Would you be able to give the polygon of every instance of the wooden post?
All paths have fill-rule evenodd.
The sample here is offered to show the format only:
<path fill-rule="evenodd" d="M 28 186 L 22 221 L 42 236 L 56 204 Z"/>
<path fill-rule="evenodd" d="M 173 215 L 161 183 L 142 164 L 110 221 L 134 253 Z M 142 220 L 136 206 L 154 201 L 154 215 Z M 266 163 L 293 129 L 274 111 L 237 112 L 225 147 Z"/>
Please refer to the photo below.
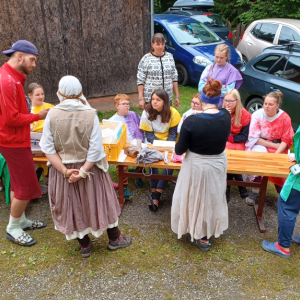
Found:
<path fill-rule="evenodd" d="M 260 190 L 260 194 L 259 201 L 258 205 L 254 205 L 254 209 L 260 232 L 264 233 L 266 231 L 265 228 L 262 215 L 264 206 L 266 193 L 268 181 L 268 177 L 267 176 L 263 176 Z"/>

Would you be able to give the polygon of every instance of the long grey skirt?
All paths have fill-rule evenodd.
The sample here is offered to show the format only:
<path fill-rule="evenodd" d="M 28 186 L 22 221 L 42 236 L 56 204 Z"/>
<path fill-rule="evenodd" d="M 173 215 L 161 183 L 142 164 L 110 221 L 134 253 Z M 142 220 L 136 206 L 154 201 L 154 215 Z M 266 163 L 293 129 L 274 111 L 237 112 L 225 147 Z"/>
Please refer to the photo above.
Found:
<path fill-rule="evenodd" d="M 95 237 L 99 237 L 107 228 L 112 228 L 118 226 L 118 218 L 121 213 L 119 203 L 108 172 L 106 173 L 94 165 L 89 171 L 95 174 L 91 176 L 91 180 L 88 178 L 83 178 L 76 182 L 70 184 L 66 178 L 51 165 L 49 172 L 49 184 L 48 188 L 50 208 L 56 229 L 65 234 L 67 239 L 82 238 L 89 233 L 93 234 Z M 68 169 L 79 169 L 84 163 L 65 164 Z"/>
<path fill-rule="evenodd" d="M 200 239 L 206 236 L 209 238 L 212 236 L 219 237 L 228 227 L 228 210 L 225 193 L 227 184 L 226 180 L 227 164 L 227 157 L 225 152 L 219 155 L 201 155 L 188 151 L 183 161 L 173 196 L 171 215 L 171 224 L 172 230 L 181 238 L 185 233 L 190 233 L 192 239 Z"/>

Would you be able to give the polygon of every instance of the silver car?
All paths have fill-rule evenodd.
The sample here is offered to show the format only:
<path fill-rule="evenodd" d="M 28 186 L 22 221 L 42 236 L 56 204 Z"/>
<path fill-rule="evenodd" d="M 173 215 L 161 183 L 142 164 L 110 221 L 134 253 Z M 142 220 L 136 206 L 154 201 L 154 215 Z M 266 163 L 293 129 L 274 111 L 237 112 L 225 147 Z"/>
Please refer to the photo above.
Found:
<path fill-rule="evenodd" d="M 244 63 L 255 57 L 262 52 L 265 48 L 276 45 L 280 45 L 285 44 L 291 41 L 300 41 L 300 20 L 292 19 L 275 18 L 273 19 L 267 19 L 257 20 L 251 23 L 246 30 L 242 36 L 237 48 L 241 52 L 243 59 Z"/>

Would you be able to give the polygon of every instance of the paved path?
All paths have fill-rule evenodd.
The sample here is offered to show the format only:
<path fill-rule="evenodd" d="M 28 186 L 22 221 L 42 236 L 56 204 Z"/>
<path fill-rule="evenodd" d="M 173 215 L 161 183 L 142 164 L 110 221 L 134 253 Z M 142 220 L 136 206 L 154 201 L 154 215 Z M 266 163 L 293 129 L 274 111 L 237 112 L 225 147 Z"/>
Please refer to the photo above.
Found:
<path fill-rule="evenodd" d="M 114 96 L 110 96 L 95 98 L 88 99 L 89 104 L 98 111 L 104 112 L 112 110 L 115 110 L 114 100 L 115 94 Z M 135 107 L 138 106 L 138 102 L 139 102 L 137 93 L 132 93 L 134 94 L 127 94 L 130 98 L 131 107 Z M 56 105 L 60 104 L 58 103 L 60 102 L 51 103 L 51 104 Z"/>

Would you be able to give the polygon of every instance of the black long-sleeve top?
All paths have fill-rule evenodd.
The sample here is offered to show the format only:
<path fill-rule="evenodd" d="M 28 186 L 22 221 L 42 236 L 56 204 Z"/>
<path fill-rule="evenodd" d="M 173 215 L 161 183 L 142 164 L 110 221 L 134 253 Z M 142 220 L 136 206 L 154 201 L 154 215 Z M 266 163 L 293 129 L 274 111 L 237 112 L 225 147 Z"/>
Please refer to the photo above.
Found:
<path fill-rule="evenodd" d="M 239 134 L 234 135 L 232 136 L 234 144 L 235 143 L 243 143 L 247 142 L 249 134 L 250 123 L 247 125 L 242 127 Z M 232 142 L 230 138 L 229 137 L 228 141 Z"/>
<path fill-rule="evenodd" d="M 183 122 L 180 133 L 179 140 L 175 146 L 175 150 L 176 154 L 181 155 L 188 150 L 198 154 L 207 155 L 217 155 L 222 153 L 225 149 L 227 140 L 230 133 L 231 125 L 231 117 L 229 113 L 226 109 L 221 108 L 218 114 L 213 114 L 203 113 L 199 114 L 190 116 Z"/>

